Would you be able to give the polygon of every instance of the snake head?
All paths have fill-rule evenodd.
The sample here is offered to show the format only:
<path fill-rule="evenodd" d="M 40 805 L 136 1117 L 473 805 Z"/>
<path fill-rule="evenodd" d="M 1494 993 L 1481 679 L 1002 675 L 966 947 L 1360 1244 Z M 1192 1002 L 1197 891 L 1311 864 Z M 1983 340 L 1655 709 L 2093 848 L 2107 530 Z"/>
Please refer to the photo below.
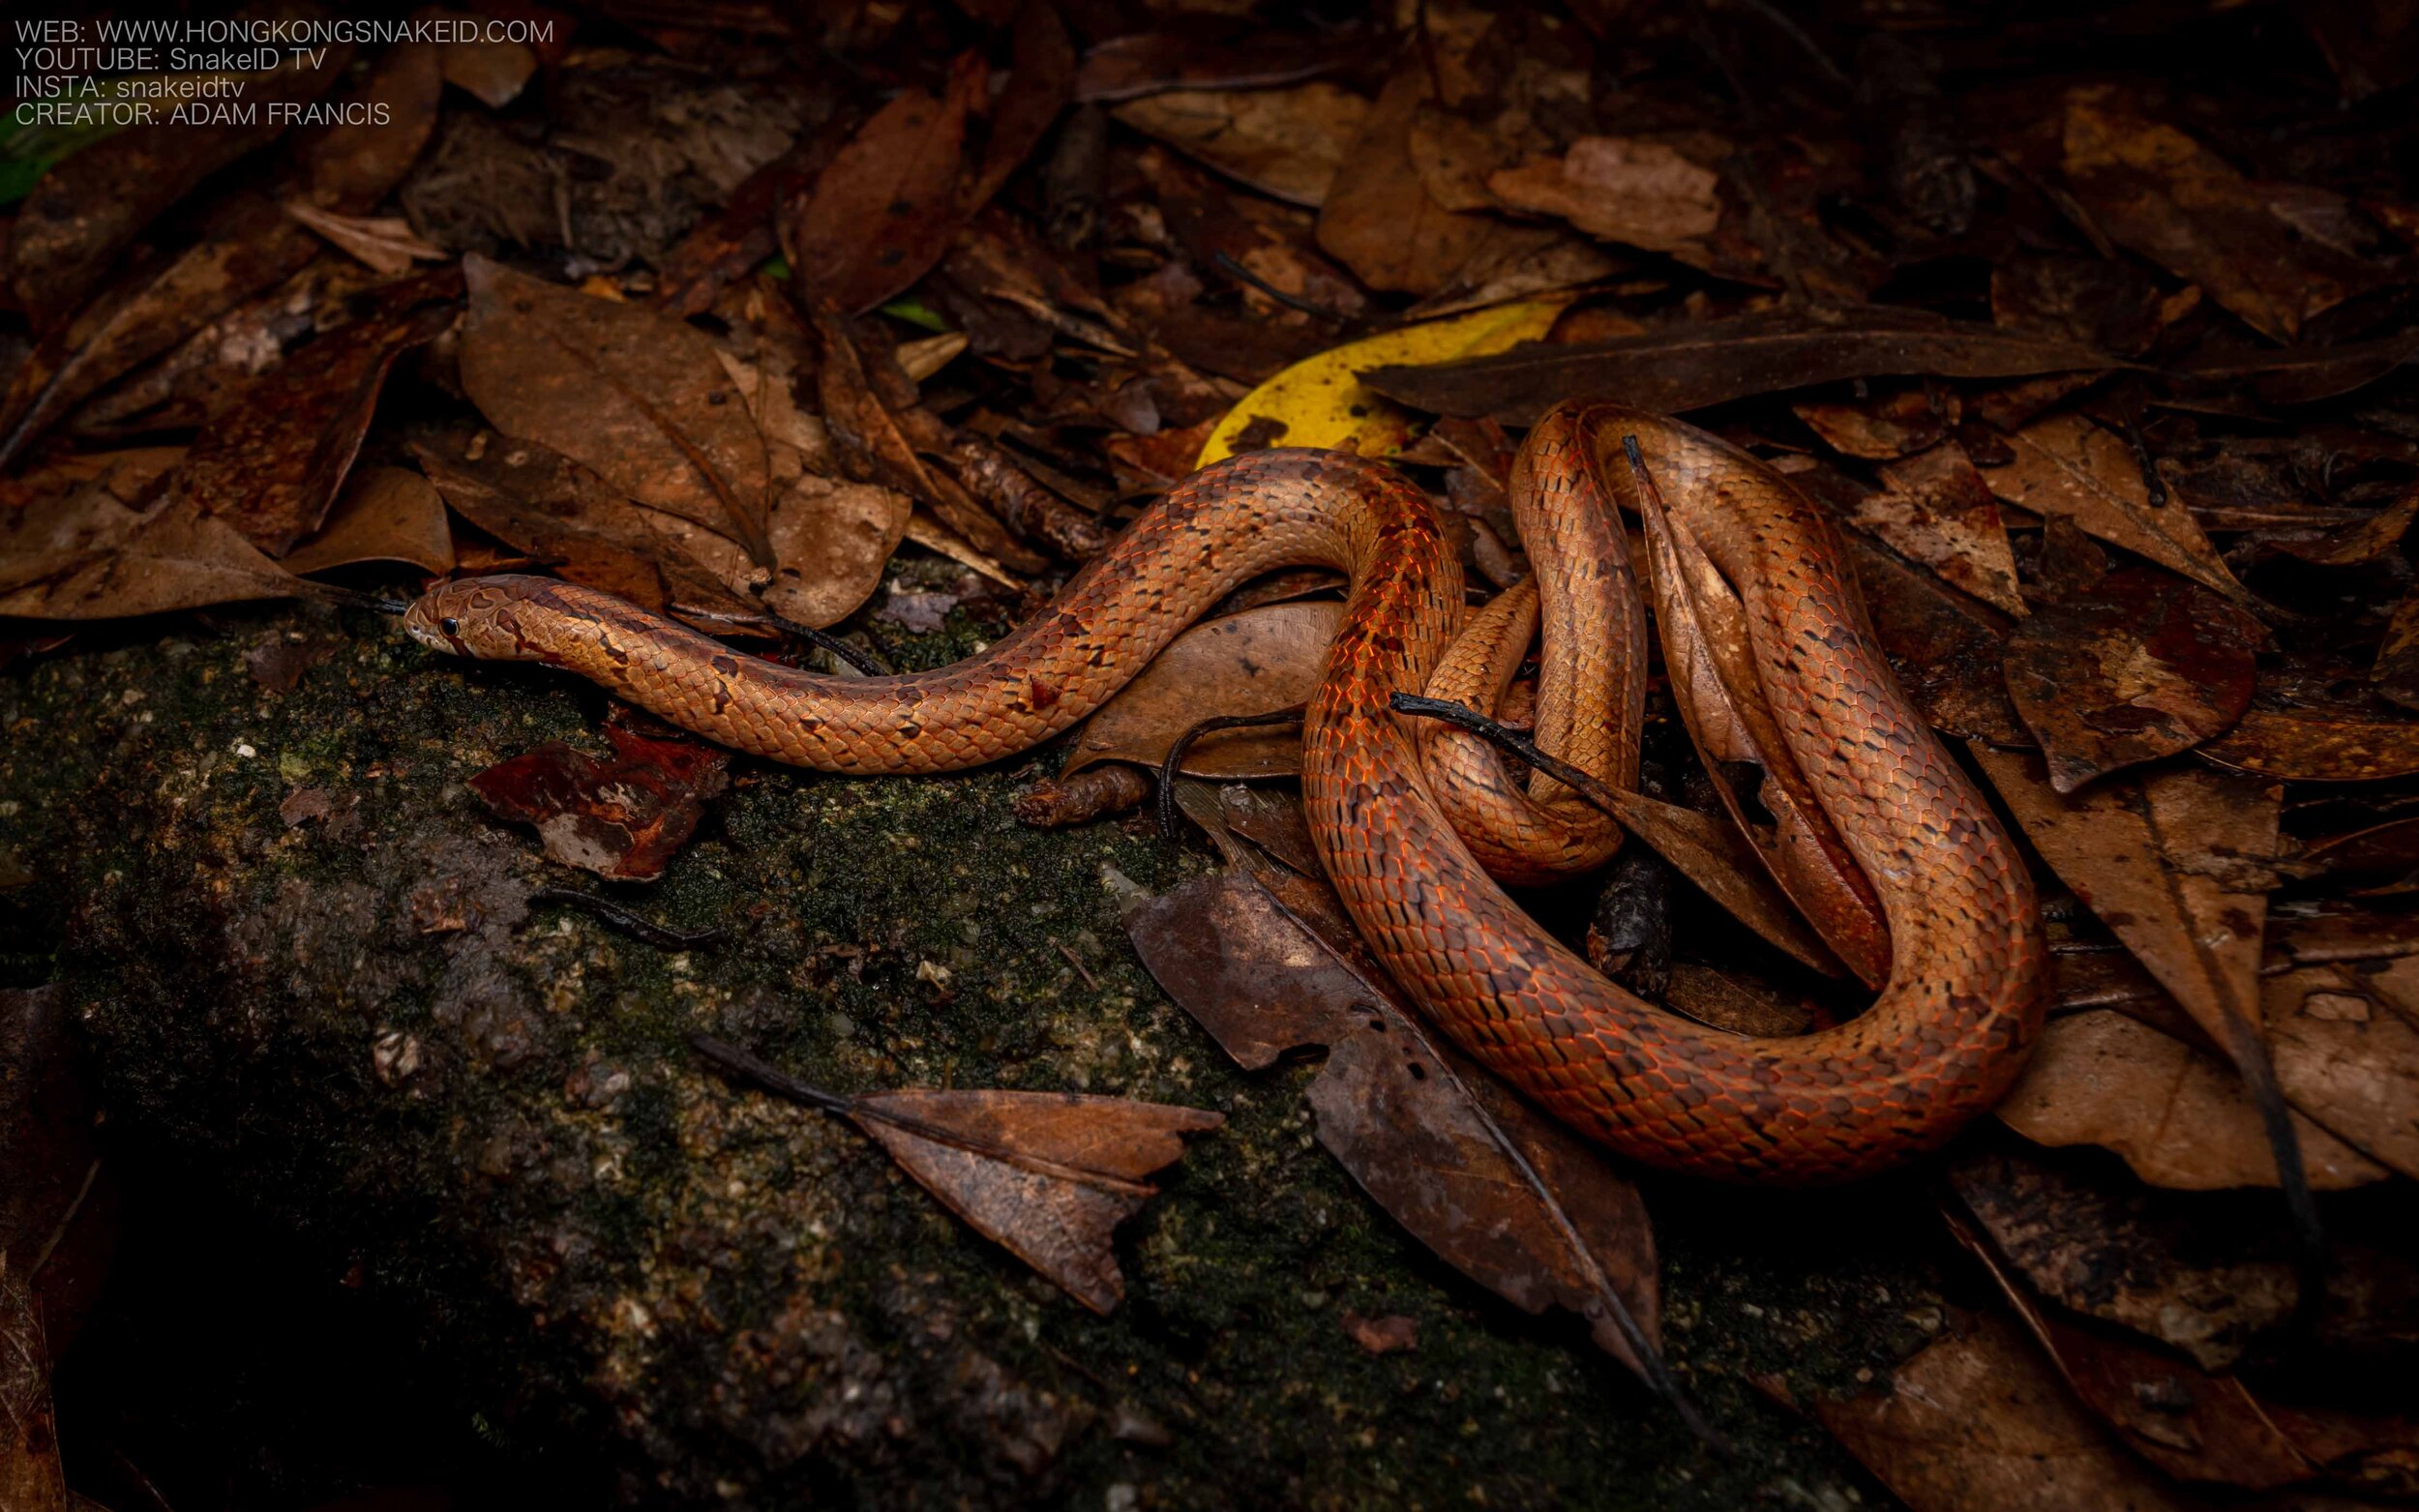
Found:
<path fill-rule="evenodd" d="M 538 660 L 541 654 L 524 638 L 515 608 L 549 583 L 549 579 L 509 575 L 457 580 L 440 585 L 412 603 L 403 618 L 406 633 L 425 645 L 443 653 L 493 660 Z"/>

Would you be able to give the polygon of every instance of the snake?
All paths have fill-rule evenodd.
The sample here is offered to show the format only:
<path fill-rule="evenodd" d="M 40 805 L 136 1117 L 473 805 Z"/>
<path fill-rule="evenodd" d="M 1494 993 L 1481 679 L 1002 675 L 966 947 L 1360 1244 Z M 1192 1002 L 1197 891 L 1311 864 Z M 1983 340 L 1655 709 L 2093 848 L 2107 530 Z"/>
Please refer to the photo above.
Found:
<path fill-rule="evenodd" d="M 2046 954 L 2030 874 L 2000 819 L 1903 693 L 1870 626 L 1837 531 L 1821 507 L 1758 458 L 1683 421 L 1612 405 L 1558 409 L 1534 429 L 1515 469 L 1524 512 L 1582 519 L 1537 555 L 1562 578 L 1584 557 L 1586 589 L 1537 583 L 1549 635 L 1559 616 L 1617 646 L 1593 671 L 1561 681 L 1550 721 L 1561 728 L 1633 718 L 1642 684 L 1633 608 L 1608 608 L 1628 588 L 1617 505 L 1648 510 L 1667 673 L 1702 750 L 1726 758 L 1739 729 L 1754 724 L 1826 856 L 1838 858 L 1889 938 L 1877 997 L 1864 1012 L 1807 1035 L 1751 1038 L 1696 1022 L 1636 997 L 1595 971 L 1508 894 L 1440 803 L 1422 755 L 1432 724 L 1394 711 L 1394 695 L 1425 691 L 1441 666 L 1459 665 L 1472 684 L 1501 676 L 1507 629 L 1468 610 L 1459 556 L 1430 498 L 1398 468 L 1344 451 L 1274 448 L 1238 454 L 1192 474 L 1144 510 L 1044 607 L 972 658 L 901 676 L 828 676 L 750 656 L 613 596 L 552 578 L 496 575 L 440 583 L 410 605 L 404 627 L 422 644 L 456 655 L 555 666 L 712 741 L 774 761 L 843 774 L 932 774 L 983 766 L 1032 749 L 1098 708 L 1195 619 L 1248 580 L 1284 567 L 1326 566 L 1348 578 L 1346 607 L 1303 719 L 1302 811 L 1329 879 L 1379 963 L 1444 1036 L 1552 1115 L 1631 1160 L 1718 1181 L 1823 1185 L 1877 1173 L 1934 1148 L 2003 1095 L 2041 1026 Z M 1562 793 L 1524 788 L 1545 840 L 1506 864 L 1556 872 L 1607 851 L 1598 826 L 1572 826 Z M 1724 708 L 1678 696 L 1714 664 L 1754 685 Z M 1713 634 L 1675 639 L 1673 573 L 1689 574 Z M 1455 655 L 1466 621 L 1498 639 Z M 1640 472 L 1615 464 L 1620 440 L 1636 445 Z"/>

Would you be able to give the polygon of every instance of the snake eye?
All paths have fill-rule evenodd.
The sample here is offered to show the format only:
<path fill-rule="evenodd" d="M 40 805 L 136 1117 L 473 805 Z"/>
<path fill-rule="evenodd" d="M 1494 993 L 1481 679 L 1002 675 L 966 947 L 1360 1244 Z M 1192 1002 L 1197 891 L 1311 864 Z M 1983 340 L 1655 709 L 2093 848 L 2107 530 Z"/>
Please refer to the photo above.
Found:
<path fill-rule="evenodd" d="M 449 637 L 458 636 L 460 625 L 459 619 L 452 617 L 446 617 L 440 621 L 440 631 Z"/>

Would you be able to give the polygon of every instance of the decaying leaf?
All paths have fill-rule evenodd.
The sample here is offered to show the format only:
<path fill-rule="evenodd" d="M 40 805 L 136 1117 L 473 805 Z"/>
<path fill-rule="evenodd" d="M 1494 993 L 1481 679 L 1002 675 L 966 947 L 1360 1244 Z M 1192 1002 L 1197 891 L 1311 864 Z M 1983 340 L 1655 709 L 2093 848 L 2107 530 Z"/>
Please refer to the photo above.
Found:
<path fill-rule="evenodd" d="M 548 858 L 619 881 L 655 879 L 694 831 L 708 801 L 728 786 L 729 752 L 684 739 L 666 739 L 609 724 L 604 731 L 614 750 L 603 759 L 557 741 L 479 771 L 468 782 L 490 810 L 503 818 L 535 826 Z"/>
<path fill-rule="evenodd" d="M 2408 958 L 2382 962 L 2331 964 L 2267 976 L 2262 985 L 2262 1001 L 2271 1054 L 2286 1097 L 2309 1118 L 2366 1156 L 2408 1177 L 2419 1178 L 2419 965 Z"/>
<path fill-rule="evenodd" d="M 449 268 L 381 286 L 371 294 L 376 312 L 313 341 L 246 391 L 233 407 L 203 428 L 178 468 L 174 488 L 208 513 L 230 523 L 263 550 L 279 556 L 321 524 L 359 448 L 388 371 L 401 353 L 434 338 L 456 321 L 461 288 L 459 275 Z"/>
<path fill-rule="evenodd" d="M 565 289 L 473 255 L 463 262 L 471 302 L 460 352 L 463 386 L 491 422 L 506 434 L 545 445 L 591 468 L 630 498 L 729 536 L 763 567 L 775 562 L 768 537 L 768 464 L 763 441 L 709 340 L 693 327 L 656 311 Z"/>
<path fill-rule="evenodd" d="M 391 561 L 410 564 L 430 574 L 449 573 L 455 562 L 453 540 L 443 498 L 426 477 L 409 469 L 382 465 L 361 468 L 350 476 L 319 531 L 281 558 L 280 566 L 298 576 L 369 561 Z"/>
<path fill-rule="evenodd" d="M 2264 1119 L 2236 1075 L 2224 1062 L 2117 1010 L 2096 1010 L 2058 1018 L 2046 1026 L 2023 1074 L 1996 1110 L 2001 1121 L 2046 1146 L 2094 1143 L 2117 1152 L 2143 1180 L 2162 1187 L 2196 1191 L 2282 1184 Z M 2290 1115 L 2301 1166 L 2313 1190 L 2341 1190 L 2383 1179 L 2391 1173 L 2293 1111 Z"/>
<path fill-rule="evenodd" d="M 2252 709 L 2225 735 L 2202 746 L 2199 753 L 2222 765 L 2271 778 L 2321 782 L 2361 782 L 2406 776 L 2419 771 L 2419 722 Z"/>
<path fill-rule="evenodd" d="M 1120 761 L 1156 768 L 1180 735 L 1210 717 L 1270 714 L 1304 703 L 1317 684 L 1343 610 L 1340 603 L 1315 601 L 1269 605 L 1200 623 L 1180 635 L 1133 680 L 1091 716 L 1076 736 L 1062 774 L 1070 776 L 1102 761 Z M 1296 725 L 1210 731 L 1192 742 L 1181 766 L 1191 776 L 1221 778 L 1286 776 L 1300 771 L 1300 730 Z"/>
<path fill-rule="evenodd" d="M 71 620 L 131 616 L 241 601 L 288 597 L 302 590 L 300 580 L 262 554 L 225 522 L 203 515 L 192 499 L 168 498 L 142 515 L 128 509 L 97 486 L 37 500 L 0 515 L 0 615 Z"/>
<path fill-rule="evenodd" d="M 1318 225 L 1319 246 L 1374 289 L 1426 295 L 1441 287 L 1504 226 L 1490 215 L 1448 211 L 1431 197 L 1409 149 L 1410 133 L 1432 86 L 1424 69 L 1412 62 L 1398 69 L 1382 92 L 1343 157 L 1352 169 L 1340 175 L 1324 200 Z"/>
<path fill-rule="evenodd" d="M 1719 222 L 1718 176 L 1661 142 L 1587 135 L 1572 142 L 1562 158 L 1536 160 L 1492 173 L 1485 183 L 1496 199 L 1512 208 L 1562 218 L 1589 234 L 1709 266 L 1713 257 L 1703 243 Z"/>
<path fill-rule="evenodd" d="M 2062 1380 L 2016 1327 L 1994 1318 L 1969 1317 L 1897 1369 L 1889 1391 L 1844 1401 L 1816 1403 L 1815 1413 L 1831 1433 L 1915 1512 L 2069 1512 L 2082 1508 L 2124 1508 L 2131 1512 L 2190 1512 L 2191 1505 L 2149 1468 L 2128 1456 L 2070 1396 Z"/>
<path fill-rule="evenodd" d="M 939 262 L 962 218 L 959 186 L 968 114 L 985 93 L 988 75 L 979 52 L 968 52 L 953 66 L 945 94 L 940 98 L 920 89 L 904 90 L 874 115 L 831 161 L 785 231 L 791 258 L 811 290 L 850 314 L 862 313 L 906 289 Z"/>
<path fill-rule="evenodd" d="M 2265 1168 L 2309 1223 L 2295 1148 L 2304 1131 L 2291 1120 L 2268 1055 L 2258 1008 L 2267 893 L 2275 884 L 2281 794 L 2257 780 L 2176 764 L 2105 780 L 2078 794 L 2060 796 L 2048 784 L 2039 756 L 1973 747 L 1975 755 L 2026 835 L 2057 874 L 2147 967 L 2238 1071 L 2265 1128 L 2272 1158 Z M 2069 1035 L 2098 1034 L 2095 1052 L 2129 1060 L 2134 1111 L 2114 1110 L 2164 1142 L 2191 1126 L 2162 1118 L 2140 1123 L 2137 1092 L 2167 1085 L 2171 1097 L 2221 1095 L 2193 1078 L 2190 1050 L 2139 1025 L 2064 1028 Z M 2061 1117 L 2060 1100 L 2042 1091 L 2061 1057 L 2046 1044 L 2027 1076 L 2034 1097 L 2009 1102 L 2005 1116 Z M 2332 1141 L 2317 1141 L 2319 1155 L 2309 1162 L 2313 1179 L 2346 1185 L 2376 1169 L 2356 1157 L 2337 1164 Z M 2167 1180 L 2190 1182 L 2193 1149 L 2178 1152 L 2189 1164 L 2170 1168 L 2147 1148 L 2127 1151 L 2138 1166 L 2167 1170 Z M 2165 1043 L 2152 1045 L 2133 1033 L 2138 1027 Z M 2246 1163 L 2238 1157 L 2229 1166 L 2239 1182 Z M 2216 1148 L 2203 1135 L 2195 1148 L 2204 1153 Z"/>
<path fill-rule="evenodd" d="M 1997 746 L 2022 746 L 2030 738 L 2007 697 L 2004 677 L 1996 675 L 2003 656 L 2007 618 L 1979 601 L 1949 588 L 1934 576 L 1913 568 L 1855 533 L 1845 533 L 1848 553 L 1878 637 L 1909 696 L 1933 727 L 1945 733 L 1986 740 Z"/>
<path fill-rule="evenodd" d="M 1297 921 L 1258 882 L 1232 874 L 1197 880 L 1129 911 L 1128 933 L 1153 976 L 1247 1069 L 1263 1068 L 1301 1045 L 1327 1046 L 1329 1058 L 1309 1091 L 1322 1141 L 1384 1207 L 1455 1267 L 1531 1313 L 1558 1304 L 1588 1319 L 1595 1341 L 1669 1394 L 1657 1358 L 1657 1292 L 1651 1230 L 1636 1192 L 1590 1146 L 1472 1072 L 1441 1049 L 1381 990 Z"/>
<path fill-rule="evenodd" d="M 2076 1399 L 2115 1430 L 2129 1449 L 2174 1477 L 2260 1492 L 2313 1479 L 2315 1469 L 2237 1378 L 2210 1374 L 2132 1339 L 2079 1325 L 2042 1304 L 2010 1271 L 1989 1242 L 1967 1222 L 1950 1212 L 1951 1230 L 1991 1274 L 2037 1345 L 2047 1355 Z"/>
<path fill-rule="evenodd" d="M 1141 1179 L 1182 1155 L 1182 1136 L 1217 1129 L 1224 1115 L 1189 1108 L 1071 1093 L 911 1089 L 852 1098 L 849 1114 L 918 1181 L 977 1230 L 1001 1244 L 1097 1314 L 1109 1314 L 1122 1298 L 1125 1287 L 1109 1242 L 1116 1227 L 1138 1211 L 1156 1189 Z"/>
<path fill-rule="evenodd" d="M 1408 443 L 1417 429 L 1414 417 L 1368 390 L 1359 377 L 1368 370 L 1398 362 L 1443 361 L 1452 357 L 1502 350 L 1544 336 L 1563 307 L 1563 301 L 1528 301 L 1408 327 L 1337 346 L 1285 369 L 1239 400 L 1215 427 L 1194 464 L 1198 468 L 1242 450 L 1274 446 L 1341 448 L 1377 458 L 1391 455 Z"/>
<path fill-rule="evenodd" d="M 1880 469 L 1886 489 L 1865 496 L 1848 511 L 1849 521 L 1932 572 L 1953 586 L 2011 615 L 2021 617 L 2029 611 L 2018 586 L 2015 561 L 1996 500 L 1960 445 L 1945 442 Z"/>
<path fill-rule="evenodd" d="M 2061 599 L 2018 627 L 2007 642 L 2005 669 L 2009 694 L 2019 715 L 2042 745 L 2051 786 L 2066 794 L 2108 771 L 2167 756 L 2222 733 L 2241 718 L 2253 696 L 2255 651 L 2265 635 L 2256 619 L 2209 591 L 2159 569 L 2137 568 L 2112 573 L 2089 590 Z"/>
<path fill-rule="evenodd" d="M 1957 396 L 1933 383 L 1887 388 L 1858 401 L 1803 400 L 1791 404 L 1790 409 L 1830 447 L 1848 456 L 1872 460 L 1889 460 L 1940 448 L 1952 437 L 1961 418 L 1963 405 Z M 1931 468 L 1946 472 L 1948 462 L 1964 456 L 1960 447 L 1932 458 Z"/>
<path fill-rule="evenodd" d="M 2071 343 L 1886 308 L 1838 311 L 1780 312 L 1684 324 L 1608 341 L 1536 347 L 1501 356 L 1376 367 L 1362 373 L 1363 381 L 1384 396 L 1416 408 L 1471 419 L 1490 415 L 1508 424 L 1529 424 L 1573 394 L 1673 414 L 1753 395 L 1858 377 L 1925 374 L 1952 377 L 1996 377 L 2109 368 L 2111 359 Z"/>
<path fill-rule="evenodd" d="M 422 240 L 402 217 L 366 218 L 341 215 L 296 199 L 284 205 L 285 214 L 377 273 L 391 278 L 406 273 L 416 261 L 444 261 L 448 252 Z"/>
<path fill-rule="evenodd" d="M 1370 103 L 1332 84 L 1316 82 L 1282 90 L 1184 90 L 1157 93 L 1117 104 L 1110 112 L 1117 120 L 1274 197 L 1315 208 L 1321 204 L 1348 160 L 1346 150 L 1362 132 Z"/>
<path fill-rule="evenodd" d="M 480 528 L 572 580 L 614 593 L 651 610 L 685 608 L 724 619 L 743 619 L 757 613 L 755 607 L 658 529 L 655 520 L 675 518 L 642 512 L 610 484 L 570 459 L 535 442 L 509 439 L 482 430 L 466 434 L 458 430 L 433 433 L 413 444 L 426 474 L 454 511 Z"/>
<path fill-rule="evenodd" d="M 2067 1309 L 2138 1332 L 2178 1350 L 2204 1371 L 2227 1370 L 2265 1333 L 2287 1322 L 2299 1303 L 2297 1273 L 2268 1227 L 2242 1223 L 2242 1212 L 2223 1199 L 2189 1198 L 2144 1189 L 2121 1175 L 2073 1158 L 1977 1150 L 1951 1164 L 1949 1180 L 1998 1254 L 2037 1291 Z"/>
<path fill-rule="evenodd" d="M 2007 466 L 1986 470 L 1984 476 L 2000 498 L 2039 515 L 2064 515 L 2088 533 L 2137 553 L 2240 602 L 2248 594 L 2227 570 L 2188 509 L 2173 499 L 2154 505 L 2139 461 L 2124 439 L 2079 415 L 2062 414 L 2034 424 L 2007 437 L 2015 456 Z"/>

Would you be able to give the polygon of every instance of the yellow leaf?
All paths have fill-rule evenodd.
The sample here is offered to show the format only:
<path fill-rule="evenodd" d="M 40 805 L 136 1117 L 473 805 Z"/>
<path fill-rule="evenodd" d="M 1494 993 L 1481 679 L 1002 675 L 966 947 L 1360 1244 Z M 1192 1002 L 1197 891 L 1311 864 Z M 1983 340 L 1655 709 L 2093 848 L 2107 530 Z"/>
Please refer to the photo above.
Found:
<path fill-rule="evenodd" d="M 1246 396 L 1213 430 L 1195 465 L 1204 466 L 1234 454 L 1244 431 L 1259 427 L 1258 445 L 1349 449 L 1365 456 L 1382 457 L 1399 453 L 1415 436 L 1416 417 L 1359 383 L 1356 373 L 1384 365 L 1436 363 L 1501 352 L 1520 342 L 1543 338 L 1568 301 L 1551 299 L 1515 303 L 1395 330 L 1332 348 L 1283 370 Z"/>

